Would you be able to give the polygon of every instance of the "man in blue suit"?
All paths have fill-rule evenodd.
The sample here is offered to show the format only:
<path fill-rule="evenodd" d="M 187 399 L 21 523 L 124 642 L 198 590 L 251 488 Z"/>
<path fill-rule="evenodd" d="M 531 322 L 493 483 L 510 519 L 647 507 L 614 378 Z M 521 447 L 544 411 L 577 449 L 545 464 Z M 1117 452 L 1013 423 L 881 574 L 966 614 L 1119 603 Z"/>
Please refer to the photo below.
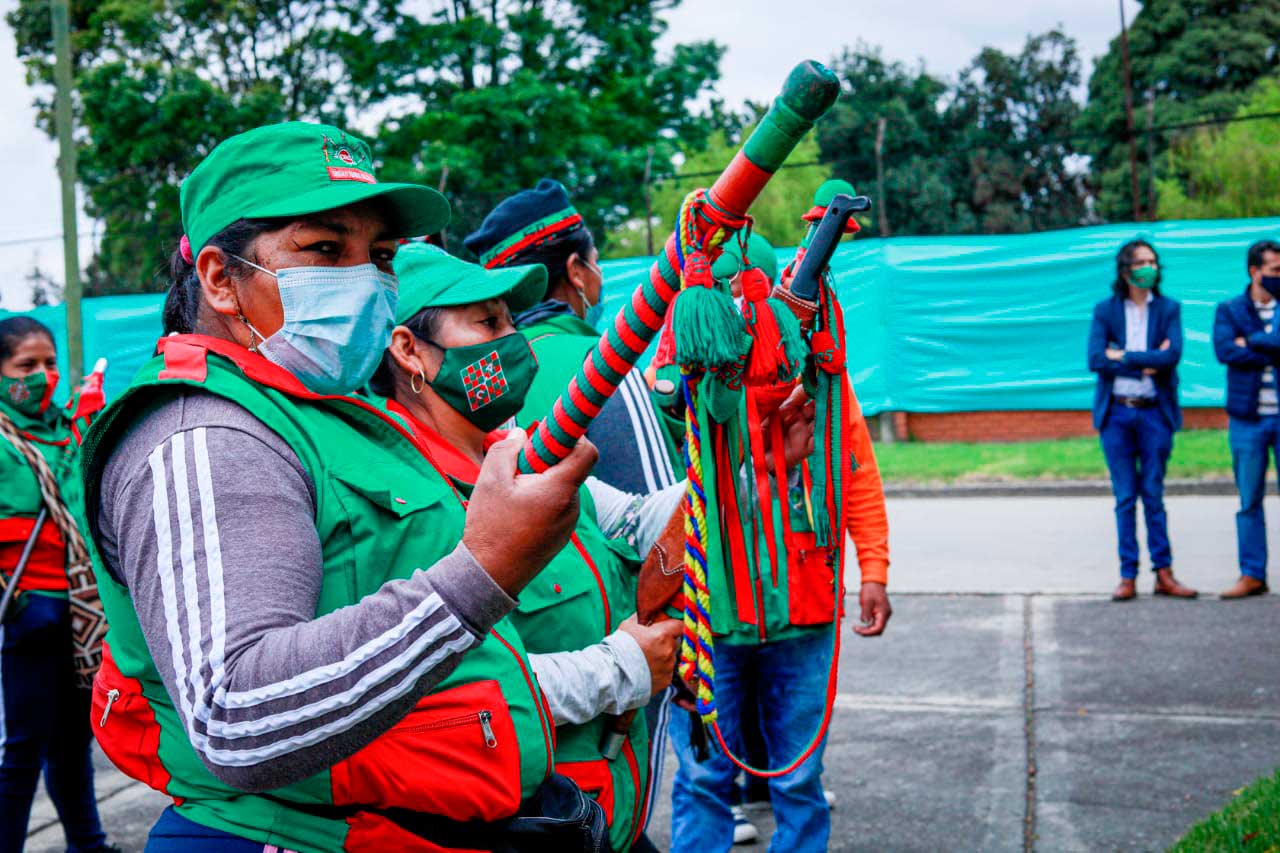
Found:
<path fill-rule="evenodd" d="M 1240 599 L 1266 593 L 1267 542 L 1263 503 L 1269 454 L 1280 454 L 1280 402 L 1277 398 L 1276 366 L 1280 363 L 1280 336 L 1276 330 L 1275 316 L 1280 287 L 1280 244 L 1266 239 L 1251 246 L 1247 254 L 1248 286 L 1243 294 L 1218 304 L 1214 324 L 1214 347 L 1218 360 L 1227 366 L 1227 409 L 1234 475 L 1240 496 L 1240 510 L 1236 513 L 1240 578 L 1220 595 L 1225 599 Z"/>
<path fill-rule="evenodd" d="M 1146 524 L 1149 554 L 1155 577 L 1154 594 L 1193 599 L 1198 593 L 1174 579 L 1162 486 L 1175 432 L 1181 428 L 1182 419 L 1177 394 L 1177 366 L 1182 350 L 1180 303 L 1160 294 L 1160 267 L 1154 248 L 1145 241 L 1135 240 L 1124 245 L 1117 255 L 1113 294 L 1095 305 L 1088 343 L 1088 364 L 1097 375 L 1093 416 L 1111 476 L 1114 495 L 1121 580 L 1112 597 L 1116 602 L 1135 599 L 1139 554 L 1136 532 L 1136 503 L 1141 496 Z"/>

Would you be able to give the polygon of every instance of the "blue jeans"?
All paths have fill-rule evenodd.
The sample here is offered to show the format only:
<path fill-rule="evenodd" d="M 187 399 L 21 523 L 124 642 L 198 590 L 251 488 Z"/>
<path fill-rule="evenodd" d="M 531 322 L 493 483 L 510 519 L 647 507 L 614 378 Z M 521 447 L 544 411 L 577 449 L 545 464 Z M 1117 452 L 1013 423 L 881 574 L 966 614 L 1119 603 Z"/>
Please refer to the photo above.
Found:
<path fill-rule="evenodd" d="M 42 769 L 46 786 L 64 829 L 68 850 L 77 853 L 102 849 L 106 845 L 96 805 L 91 756 L 90 691 L 75 687 L 68 600 L 23 592 L 19 612 L 12 613 L 0 629 L 0 851 L 18 851 L 23 849 L 31 807 Z"/>
<path fill-rule="evenodd" d="M 270 848 L 262 843 L 253 841 L 195 823 L 180 815 L 171 805 L 164 810 L 151 831 L 145 849 L 146 853 L 262 853 Z"/>
<path fill-rule="evenodd" d="M 1262 581 L 1266 580 L 1267 548 L 1266 531 L 1263 505 L 1269 457 L 1275 455 L 1280 466 L 1280 415 L 1261 416 L 1256 422 L 1232 417 L 1229 422 L 1229 443 L 1232 454 L 1234 475 L 1240 498 L 1240 508 L 1236 515 L 1238 543 L 1238 558 L 1241 573 Z"/>
<path fill-rule="evenodd" d="M 824 711 L 827 678 L 831 660 L 831 637 L 828 629 L 803 637 L 760 645 L 731 645 L 721 642 L 715 646 L 715 692 L 720 726 L 734 754 L 742 756 L 741 733 L 742 698 L 748 680 L 757 684 L 759 713 L 770 766 L 781 767 L 799 755 L 816 731 Z M 697 762 L 689 739 L 693 722 L 688 712 L 673 712 L 669 733 L 679 764 L 673 784 L 672 853 L 724 853 L 733 845 L 733 819 L 730 811 L 738 769 L 713 746 L 707 762 Z M 794 773 L 768 781 L 777 826 L 769 850 L 791 853 L 826 850 L 830 831 L 830 818 L 821 783 L 823 743 Z"/>
<path fill-rule="evenodd" d="M 1172 450 L 1173 432 L 1167 420 L 1156 407 L 1140 409 L 1113 404 L 1100 434 L 1101 444 L 1110 474 L 1114 497 L 1121 576 L 1126 579 L 1137 578 L 1139 563 L 1139 552 L 1136 531 L 1136 503 L 1141 496 L 1145 516 L 1149 554 L 1153 570 L 1170 568 L 1172 561 L 1163 496 L 1166 467 Z"/>

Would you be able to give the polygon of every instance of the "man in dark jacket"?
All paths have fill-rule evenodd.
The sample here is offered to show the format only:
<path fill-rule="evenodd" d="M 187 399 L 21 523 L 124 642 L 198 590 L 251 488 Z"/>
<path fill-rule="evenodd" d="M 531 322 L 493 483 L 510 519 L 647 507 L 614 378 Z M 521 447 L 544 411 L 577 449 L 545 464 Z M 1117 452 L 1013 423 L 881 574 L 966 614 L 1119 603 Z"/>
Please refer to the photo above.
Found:
<path fill-rule="evenodd" d="M 1227 412 L 1229 416 L 1229 437 L 1235 477 L 1240 496 L 1240 509 L 1237 514 L 1238 556 L 1241 575 L 1235 584 L 1221 594 L 1224 599 L 1238 599 L 1266 593 L 1267 546 L 1263 502 L 1269 454 L 1280 453 L 1280 401 L 1277 397 L 1276 365 L 1280 363 L 1280 337 L 1275 320 L 1277 298 L 1280 294 L 1280 243 L 1266 240 L 1252 244 L 1247 253 L 1249 284 L 1244 294 L 1218 304 L 1214 324 L 1214 347 L 1218 360 L 1227 366 Z"/>

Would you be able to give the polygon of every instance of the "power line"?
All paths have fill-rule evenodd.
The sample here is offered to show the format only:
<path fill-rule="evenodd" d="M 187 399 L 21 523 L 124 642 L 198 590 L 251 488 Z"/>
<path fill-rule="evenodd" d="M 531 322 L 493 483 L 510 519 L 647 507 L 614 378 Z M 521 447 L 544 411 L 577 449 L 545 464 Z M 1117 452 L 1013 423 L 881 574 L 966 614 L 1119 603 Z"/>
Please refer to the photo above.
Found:
<path fill-rule="evenodd" d="M 1215 117 L 1153 126 L 1140 131 L 1135 129 L 1135 135 L 1144 135 L 1255 121 L 1280 119 L 1280 110 L 1239 116 Z M 978 148 L 1003 150 L 1024 149 L 1039 144 L 1058 142 L 1114 138 L 1112 134 L 1093 132 L 1041 137 L 1023 142 L 1011 142 L 1005 145 L 988 145 L 950 146 L 949 151 L 966 151 Z M 719 176 L 723 170 L 711 170 L 676 174 L 652 179 L 650 184 L 657 184 L 680 180 Z M 39 242 L 50 242 L 62 239 L 62 233 L 27 238 L 13 238 L 0 240 L 0 248 Z M 795 163 L 788 162 L 782 164 L 778 169 L 790 169 L 834 166 L 821 160 Z M 890 123 L 904 123 L 905 119 L 887 117 Z M 488 195 L 502 195 L 507 191 L 489 191 Z M 80 235 L 80 239 L 89 239 L 90 235 Z"/>

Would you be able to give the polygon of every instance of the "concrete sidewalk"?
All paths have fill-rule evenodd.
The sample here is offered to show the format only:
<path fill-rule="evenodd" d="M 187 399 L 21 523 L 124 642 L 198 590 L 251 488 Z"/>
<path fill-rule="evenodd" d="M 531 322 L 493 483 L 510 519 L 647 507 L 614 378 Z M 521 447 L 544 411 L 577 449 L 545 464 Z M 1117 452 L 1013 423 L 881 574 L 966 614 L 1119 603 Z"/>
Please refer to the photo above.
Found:
<path fill-rule="evenodd" d="M 832 850 L 1163 850 L 1193 823 L 1228 802 L 1233 792 L 1280 763 L 1280 596 L 1240 602 L 1141 600 L 1116 606 L 1104 597 L 1115 584 L 1114 532 L 1109 498 L 1027 498 L 1023 499 L 892 499 L 894 619 L 886 637 L 866 641 L 846 633 L 838 701 L 826 756 L 826 785 L 837 794 Z M 1234 502 L 1224 498 L 1188 497 L 1169 500 L 1175 564 L 1182 579 L 1214 591 L 1234 578 Z M 113 770 L 99 774 L 103 813 L 116 844 L 139 851 L 164 798 L 123 780 Z M 45 800 L 28 850 L 60 851 L 63 839 Z M 661 848 L 669 841 L 670 795 L 660 798 L 650 833 Z"/>

